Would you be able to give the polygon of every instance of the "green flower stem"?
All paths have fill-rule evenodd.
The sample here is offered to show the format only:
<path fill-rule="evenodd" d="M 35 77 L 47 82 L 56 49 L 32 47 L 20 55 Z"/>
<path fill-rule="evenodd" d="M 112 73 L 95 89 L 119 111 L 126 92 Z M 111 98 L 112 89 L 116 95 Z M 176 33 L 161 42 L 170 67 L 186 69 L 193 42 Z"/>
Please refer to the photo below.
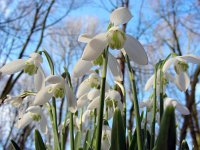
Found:
<path fill-rule="evenodd" d="M 50 119 L 52 123 L 54 138 L 54 149 L 59 150 L 60 150 L 60 147 L 58 135 L 58 131 L 56 126 L 58 126 L 55 124 L 54 117 L 52 108 L 53 108 L 49 103 L 49 109 Z"/>
<path fill-rule="evenodd" d="M 156 90 L 157 80 L 157 65 L 156 63 L 154 74 L 155 74 L 154 85 L 154 94 L 153 109 L 152 123 L 151 126 L 151 138 L 150 145 L 150 149 L 153 149 L 154 144 L 155 140 L 155 129 L 156 115 L 156 99 L 157 97 L 156 92 L 157 88 Z"/>
<path fill-rule="evenodd" d="M 74 140 L 74 128 L 73 117 L 73 113 L 70 112 L 70 142 L 71 150 L 74 150 L 75 149 Z M 70 86 L 70 87 L 72 90 L 73 92 L 73 87 L 71 82 L 71 78 L 69 73 L 67 69 L 65 68 L 64 68 L 68 82 L 68 83 Z"/>
<path fill-rule="evenodd" d="M 162 62 L 160 65 L 160 98 L 159 96 L 160 100 L 160 123 L 162 118 L 164 108 L 163 95 L 163 75 L 162 66 Z"/>
<path fill-rule="evenodd" d="M 73 120 L 73 113 L 70 112 L 70 142 L 71 150 L 74 150 L 74 133 Z"/>
<path fill-rule="evenodd" d="M 103 117 L 104 105 L 105 93 L 106 77 L 107 70 L 108 54 L 107 56 L 108 52 L 108 47 L 104 50 L 103 57 L 103 64 L 102 77 L 101 82 L 100 97 L 100 104 L 98 118 L 97 134 L 96 149 L 97 150 L 101 150 L 101 143 L 102 131 Z"/>
<path fill-rule="evenodd" d="M 134 75 L 133 71 L 131 67 L 130 62 L 128 55 L 125 56 L 126 59 L 127 65 L 128 63 L 129 75 L 131 83 L 132 92 L 133 96 L 134 110 L 134 112 L 136 116 L 136 124 L 137 140 L 138 150 L 142 150 L 142 144 L 141 129 L 141 121 L 140 119 L 139 108 L 137 94 L 135 82 Z"/>
<path fill-rule="evenodd" d="M 56 102 L 55 98 L 52 98 L 52 103 L 50 111 L 51 110 L 50 116 L 52 123 L 53 130 L 54 136 L 54 148 L 58 150 L 60 150 L 60 146 L 58 133 L 57 118 L 56 103 Z M 46 50 L 41 51 L 44 53 L 47 59 L 51 72 L 52 75 L 54 75 L 54 66 L 53 61 L 50 56 Z"/>

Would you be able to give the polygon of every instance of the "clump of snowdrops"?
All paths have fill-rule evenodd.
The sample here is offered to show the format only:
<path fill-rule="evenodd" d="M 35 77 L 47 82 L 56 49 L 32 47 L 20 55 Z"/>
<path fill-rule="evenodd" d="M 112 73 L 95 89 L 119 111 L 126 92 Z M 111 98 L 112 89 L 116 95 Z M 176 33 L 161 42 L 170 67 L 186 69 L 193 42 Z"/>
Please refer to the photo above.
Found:
<path fill-rule="evenodd" d="M 35 149 L 50 149 L 49 145 L 53 144 L 53 149 L 60 150 L 64 150 L 66 146 L 67 134 L 66 126 L 69 126 L 70 140 L 70 150 L 80 149 L 89 150 L 95 149 L 98 150 L 105 150 L 109 149 L 114 150 L 136 149 L 140 150 L 147 149 L 153 150 L 168 149 L 172 150 L 176 148 L 176 127 L 175 110 L 179 111 L 182 115 L 190 115 L 189 110 L 180 102 L 166 94 L 166 85 L 170 83 L 175 84 L 180 91 L 184 91 L 188 89 L 190 82 L 187 72 L 189 67 L 188 63 L 193 63 L 200 64 L 200 58 L 191 54 L 183 56 L 178 56 L 175 54 L 169 54 L 167 58 L 159 61 L 155 66 L 154 74 L 150 77 L 145 86 L 145 90 L 152 90 L 151 94 L 148 100 L 138 102 L 135 77 L 130 61 L 133 61 L 140 65 L 148 65 L 148 59 L 145 51 L 142 45 L 133 37 L 122 30 L 121 25 L 126 24 L 133 17 L 127 8 L 121 7 L 113 11 L 110 16 L 110 22 L 106 31 L 93 36 L 86 34 L 80 35 L 78 40 L 86 44 L 82 56 L 78 61 L 73 69 L 72 74 L 73 78 L 78 78 L 86 74 L 90 74 L 79 86 L 75 95 L 71 81 L 71 77 L 66 67 L 61 75 L 55 75 L 53 62 L 47 51 L 44 50 L 37 53 L 32 53 L 28 59 L 21 59 L 15 60 L 7 64 L 0 69 L 1 75 L 8 75 L 13 74 L 22 70 L 27 74 L 34 77 L 34 81 L 35 91 L 25 91 L 16 96 L 7 95 L 3 100 L 4 103 L 8 103 L 18 108 L 29 98 L 29 106 L 25 111 L 21 112 L 16 123 L 16 128 L 23 128 L 29 124 L 35 123 L 36 127 L 35 134 Z M 133 130 L 128 130 L 126 124 L 126 88 L 120 83 L 123 79 L 119 64 L 112 51 L 120 50 L 124 55 L 128 68 L 134 107 L 134 116 L 135 122 Z M 67 112 L 61 126 L 58 127 L 57 112 L 56 104 L 59 100 L 65 98 L 67 101 Z M 47 59 L 51 74 L 46 76 L 42 67 L 43 59 Z M 111 86 L 106 79 L 107 75 L 107 67 L 111 72 L 114 80 L 115 86 Z M 45 143 L 42 137 L 47 137 L 53 133 L 53 143 Z M 172 76 L 168 71 L 171 66 L 173 66 L 175 75 Z M 20 147 L 12 140 L 11 142 L 14 149 L 18 149 Z M 183 147 L 187 149 L 187 142 L 183 141 Z M 98 67 L 98 71 L 92 69 Z"/>

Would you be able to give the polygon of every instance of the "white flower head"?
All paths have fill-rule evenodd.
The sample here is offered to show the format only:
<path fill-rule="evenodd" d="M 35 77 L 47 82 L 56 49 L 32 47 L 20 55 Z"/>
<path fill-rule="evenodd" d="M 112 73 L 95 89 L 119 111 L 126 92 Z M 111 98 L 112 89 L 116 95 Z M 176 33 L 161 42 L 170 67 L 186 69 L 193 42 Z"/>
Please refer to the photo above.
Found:
<path fill-rule="evenodd" d="M 13 106 L 15 107 L 19 107 L 21 105 L 23 101 L 23 97 L 19 95 L 20 96 L 15 96 L 7 95 L 6 100 L 5 98 L 4 103 L 9 103 Z"/>
<path fill-rule="evenodd" d="M 95 36 L 91 39 L 90 38 L 90 37 L 85 34 L 80 36 L 79 39 L 80 42 L 87 42 L 87 44 L 84 50 L 82 57 L 83 60 L 90 61 L 95 61 L 102 53 L 104 49 L 108 46 L 113 49 L 118 49 L 122 50 L 123 53 L 127 53 L 132 60 L 141 65 L 145 65 L 148 63 L 148 59 L 145 51 L 142 45 L 136 39 L 129 35 L 124 33 L 118 26 L 118 25 L 127 23 L 132 17 L 129 10 L 124 7 L 122 7 L 117 9 L 111 13 L 111 23 L 114 23 L 114 27 L 112 27 L 105 33 L 101 33 Z"/>
<path fill-rule="evenodd" d="M 200 64 L 200 57 L 192 55 L 188 54 L 190 55 L 180 56 L 175 56 L 171 58 L 168 59 L 163 66 L 163 72 L 165 72 L 169 69 L 172 64 L 174 65 L 174 69 L 176 73 L 175 81 L 174 81 L 177 86 L 178 87 L 180 91 L 186 91 L 188 88 L 190 83 L 190 79 L 187 72 L 188 68 L 188 66 L 187 62 L 188 62 L 196 64 Z"/>
<path fill-rule="evenodd" d="M 64 98 L 65 94 L 66 95 L 68 103 L 68 107 L 70 111 L 74 113 L 76 110 L 77 105 L 75 97 L 72 90 L 71 89 L 64 79 L 64 78 L 60 77 L 62 76 L 51 75 L 46 78 L 46 83 L 48 83 L 48 85 L 44 87 L 37 93 L 34 101 L 34 105 L 42 105 L 49 101 L 52 97 L 59 98 Z"/>
<path fill-rule="evenodd" d="M 80 59 L 78 61 L 74 67 L 73 70 L 73 76 L 77 78 L 88 73 L 93 66 L 94 65 L 102 65 L 101 55 L 100 54 L 100 59 L 99 57 L 94 61 L 88 61 Z M 110 53 L 108 53 L 108 67 L 110 70 L 116 82 L 117 81 L 122 81 L 122 73 L 120 69 L 120 66 L 116 58 Z"/>
<path fill-rule="evenodd" d="M 4 75 L 8 75 L 13 74 L 21 70 L 24 70 L 24 72 L 30 75 L 36 74 L 38 69 L 38 68 L 42 62 L 42 58 L 40 54 L 36 53 L 32 53 L 31 55 L 30 53 L 30 58 L 26 59 L 18 59 L 11 62 L 7 64 L 0 69 L 0 72 Z"/>
<path fill-rule="evenodd" d="M 164 100 L 164 108 L 166 108 L 168 106 L 172 106 L 176 108 L 176 110 L 177 110 L 183 115 L 189 115 L 190 113 L 187 107 L 186 107 L 180 103 L 176 100 L 172 98 L 166 97 Z"/>
<path fill-rule="evenodd" d="M 111 128 L 107 125 L 103 125 L 102 135 L 102 139 L 101 142 L 102 148 L 100 149 L 105 150 L 109 150 L 111 145 Z"/>
<path fill-rule="evenodd" d="M 39 125 L 41 130 L 43 133 L 47 133 L 48 128 L 47 127 L 47 121 L 42 109 L 40 106 L 30 106 L 17 122 L 17 123 L 16 127 L 19 128 L 23 128 L 29 124 L 33 122 L 35 122 Z"/>

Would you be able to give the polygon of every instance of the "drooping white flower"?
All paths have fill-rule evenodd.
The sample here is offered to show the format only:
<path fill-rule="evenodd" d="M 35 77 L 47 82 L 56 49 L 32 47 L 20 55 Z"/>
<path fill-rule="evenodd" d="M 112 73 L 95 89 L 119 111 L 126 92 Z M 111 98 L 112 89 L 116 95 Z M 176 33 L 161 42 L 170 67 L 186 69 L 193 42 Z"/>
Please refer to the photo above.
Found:
<path fill-rule="evenodd" d="M 47 120 L 45 116 L 41 107 L 39 106 L 30 106 L 26 111 L 19 119 L 17 122 L 17 123 L 16 127 L 19 128 L 23 128 L 29 124 L 33 122 L 37 122 L 35 123 L 39 125 L 41 130 L 43 133 L 47 133 L 48 128 L 47 127 Z"/>
<path fill-rule="evenodd" d="M 111 145 L 111 128 L 107 125 L 103 125 L 102 136 L 101 145 L 101 149 L 104 150 L 109 150 Z"/>
<path fill-rule="evenodd" d="M 40 90 L 36 95 L 34 102 L 34 105 L 42 105 L 49 101 L 52 97 L 59 98 L 64 98 L 65 94 L 66 95 L 68 104 L 68 107 L 69 111 L 74 112 L 72 113 L 76 112 L 77 106 L 76 99 L 73 93 L 73 92 L 69 86 L 66 82 L 61 76 L 51 75 L 46 78 L 46 83 L 49 85 L 47 85 Z"/>
<path fill-rule="evenodd" d="M 164 99 L 164 108 L 166 108 L 168 106 L 174 106 L 176 109 L 177 110 L 183 115 L 189 115 L 190 113 L 187 107 L 186 107 L 180 103 L 175 99 L 167 97 L 167 98 Z"/>
<path fill-rule="evenodd" d="M 5 98 L 4 103 L 9 103 L 13 106 L 15 107 L 19 107 L 21 104 L 23 100 L 23 97 L 19 95 L 20 96 L 15 96 L 7 95 L 6 100 Z"/>
<path fill-rule="evenodd" d="M 167 97 L 165 98 L 164 99 L 164 110 L 167 106 L 171 105 L 175 107 L 177 111 L 179 111 L 182 115 L 186 115 L 190 114 L 189 110 L 183 105 L 176 100 L 172 98 Z M 151 100 L 148 100 L 140 102 L 139 107 L 140 105 L 140 109 L 141 108 L 147 107 L 147 110 L 150 112 L 152 110 L 153 106 L 153 99 L 149 99 Z M 158 103 L 157 106 L 159 110 L 159 104 L 160 106 L 159 102 L 156 103 Z"/>
<path fill-rule="evenodd" d="M 94 73 L 91 73 L 93 74 L 89 74 L 91 75 L 81 83 L 78 88 L 76 97 L 79 98 L 84 95 L 87 94 L 88 94 L 89 91 L 93 89 L 99 89 L 100 87 L 100 83 L 101 79 L 98 74 Z M 109 86 L 107 82 L 106 85 L 106 92 L 109 88 Z"/>
<path fill-rule="evenodd" d="M 115 108 L 118 107 L 123 113 L 123 105 L 121 101 L 121 96 L 118 91 L 112 90 L 108 90 L 110 91 L 106 92 L 105 97 L 105 103 L 104 107 L 105 111 L 107 108 L 107 114 L 104 114 L 107 116 L 104 116 L 108 119 L 109 119 L 113 116 Z M 100 106 L 100 96 L 96 97 L 93 101 L 91 101 L 87 108 L 89 110 L 94 110 L 96 108 L 98 110 Z"/>
<path fill-rule="evenodd" d="M 78 78 L 79 77 L 89 72 L 89 71 L 95 63 L 102 63 L 100 62 L 94 62 L 88 61 L 81 59 L 80 58 L 74 67 L 73 70 L 73 76 Z M 122 81 L 122 73 L 120 69 L 120 66 L 116 58 L 110 53 L 108 53 L 108 68 L 109 68 L 111 72 L 114 77 L 115 81 Z M 104 60 L 100 60 L 98 61 L 102 61 Z"/>
<path fill-rule="evenodd" d="M 123 7 L 120 7 L 111 13 L 111 15 L 110 19 L 111 23 L 114 23 L 114 26 L 110 28 L 107 32 L 98 34 L 91 39 L 91 40 L 87 37 L 91 37 L 86 34 L 85 34 L 79 37 L 79 41 L 84 42 L 88 42 L 84 50 L 82 57 L 83 60 L 92 61 L 96 60 L 107 46 L 108 46 L 113 49 L 117 49 L 122 50 L 123 53 L 127 53 L 130 58 L 135 62 L 141 65 L 145 65 L 148 63 L 148 59 L 145 50 L 144 50 L 142 45 L 136 39 L 129 35 L 124 33 L 118 26 L 118 25 L 127 23 L 132 17 L 130 12 L 127 8 Z"/>
<path fill-rule="evenodd" d="M 165 72 L 169 69 L 172 64 L 174 65 L 174 69 L 176 73 L 175 82 L 177 86 L 180 90 L 181 91 L 186 91 L 188 88 L 190 83 L 190 79 L 187 72 L 188 68 L 188 66 L 187 62 L 193 63 L 196 64 L 200 64 L 200 57 L 192 55 L 188 54 L 190 55 L 180 56 L 176 56 L 168 59 L 163 66 L 163 72 Z"/>
<path fill-rule="evenodd" d="M 32 53 L 31 55 L 30 53 L 30 58 L 26 59 L 18 59 L 8 63 L 9 64 L 4 65 L 0 70 L 1 74 L 4 75 L 8 75 L 13 74 L 19 71 L 24 70 L 24 72 L 29 74 L 30 75 L 36 74 L 36 73 L 38 69 L 38 68 L 42 62 L 42 58 L 40 54 L 36 53 Z"/>
<path fill-rule="evenodd" d="M 165 85 L 166 85 L 168 81 L 174 82 L 175 81 L 174 77 L 170 74 L 166 72 L 164 72 L 162 76 L 162 80 L 163 86 L 165 89 Z M 152 87 L 153 87 L 155 78 L 155 74 L 153 74 L 147 81 L 145 85 L 145 88 L 143 89 L 148 90 Z M 157 82 L 156 80 L 157 86 L 157 93 L 159 94 L 160 87 L 159 89 L 160 83 L 160 68 L 157 72 Z"/>

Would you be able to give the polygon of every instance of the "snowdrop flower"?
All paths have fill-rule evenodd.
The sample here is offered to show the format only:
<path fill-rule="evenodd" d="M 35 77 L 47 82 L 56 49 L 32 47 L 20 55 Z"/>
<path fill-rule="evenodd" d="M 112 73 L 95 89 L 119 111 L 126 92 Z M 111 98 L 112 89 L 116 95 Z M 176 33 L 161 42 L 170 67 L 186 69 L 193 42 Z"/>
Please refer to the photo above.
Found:
<path fill-rule="evenodd" d="M 44 87 L 37 93 L 34 101 L 34 105 L 42 105 L 49 101 L 52 97 L 59 98 L 64 98 L 65 94 L 66 95 L 68 103 L 68 107 L 69 111 L 74 112 L 72 113 L 76 112 L 77 106 L 75 97 L 72 90 L 71 89 L 64 79 L 64 78 L 60 77 L 62 76 L 51 75 L 46 78 L 46 83 L 48 83 L 48 85 Z"/>
<path fill-rule="evenodd" d="M 118 91 L 112 90 L 108 90 L 110 91 L 106 92 L 105 101 L 105 105 L 104 109 L 107 109 L 108 113 L 106 117 L 109 120 L 113 115 L 115 108 L 118 107 L 123 113 L 123 105 L 121 101 L 121 96 Z M 96 97 L 88 106 L 87 109 L 90 110 L 94 110 L 96 107 L 98 110 L 100 103 L 100 96 Z"/>
<path fill-rule="evenodd" d="M 164 72 L 162 78 L 163 86 L 165 89 L 165 85 L 169 82 L 168 81 L 174 82 L 175 79 L 174 78 L 171 74 Z M 147 81 L 145 85 L 145 88 L 144 88 L 146 91 L 150 89 L 152 86 L 153 88 L 155 78 L 155 74 L 153 74 Z M 157 82 L 156 80 L 157 86 L 157 93 L 160 93 L 159 89 L 160 91 L 159 85 L 160 87 L 160 68 L 157 72 Z"/>
<path fill-rule="evenodd" d="M 43 112 L 41 107 L 39 106 L 30 106 L 26 111 L 26 113 L 21 116 L 23 117 L 19 118 L 19 121 L 18 119 L 17 123 L 16 127 L 19 128 L 23 128 L 29 124 L 33 122 L 33 121 L 38 123 L 42 132 L 45 133 L 47 133 L 47 120 Z"/>
<path fill-rule="evenodd" d="M 175 107 L 182 115 L 186 115 L 190 114 L 190 113 L 187 107 L 186 107 L 180 103 L 176 100 L 172 98 L 167 97 L 165 98 L 164 99 L 164 110 L 167 106 L 171 105 Z M 140 108 L 148 107 L 147 108 L 147 110 L 150 112 L 152 110 L 153 106 L 153 100 L 151 99 L 146 101 L 140 102 L 139 106 L 140 104 Z M 160 104 L 158 102 L 157 106 L 158 108 Z"/>
<path fill-rule="evenodd" d="M 100 90 L 99 89 L 95 89 L 95 88 L 89 91 L 89 92 L 84 95 L 81 96 L 77 101 L 77 108 L 82 108 L 87 105 L 93 100 L 97 97 L 100 96 Z"/>
<path fill-rule="evenodd" d="M 104 150 L 109 150 L 111 145 L 111 128 L 107 125 L 103 125 L 102 136 L 101 145 L 101 149 Z"/>
<path fill-rule="evenodd" d="M 101 67 L 103 60 L 102 54 L 101 56 L 100 54 L 99 58 L 98 58 L 94 61 L 88 61 L 81 59 L 79 59 L 75 66 L 73 70 L 73 76 L 78 78 L 79 77 L 87 73 L 93 66 L 94 65 L 100 65 Z M 122 81 L 122 73 L 120 69 L 120 66 L 116 58 L 110 53 L 108 53 L 108 67 L 110 70 L 116 81 Z"/>
<path fill-rule="evenodd" d="M 30 75 L 36 74 L 36 73 L 38 69 L 38 68 L 42 62 L 42 58 L 40 54 L 36 53 L 32 53 L 31 55 L 30 53 L 30 58 L 26 59 L 18 59 L 11 62 L 7 64 L 0 69 L 1 74 L 6 75 L 14 74 L 15 73 L 19 71 L 24 70 L 24 72 Z"/>
<path fill-rule="evenodd" d="M 163 72 L 166 72 L 172 64 L 174 65 L 174 69 L 176 73 L 176 75 L 175 82 L 177 86 L 180 90 L 181 91 L 186 91 L 188 88 L 190 83 L 190 79 L 187 72 L 188 68 L 188 66 L 187 62 L 193 63 L 196 64 L 200 64 L 200 57 L 192 55 L 187 55 L 183 56 L 176 56 L 172 58 L 169 58 L 165 63 L 163 66 Z"/>
<path fill-rule="evenodd" d="M 17 107 L 18 107 L 22 104 L 23 98 L 21 95 L 17 96 L 15 96 L 7 95 L 6 100 L 5 98 L 4 103 L 11 103 L 12 106 Z"/>
<path fill-rule="evenodd" d="M 89 91 L 93 89 L 100 89 L 100 83 L 101 79 L 98 74 L 94 73 L 93 73 L 79 85 L 77 92 L 77 98 L 79 98 L 84 95 L 87 94 L 88 94 Z M 106 92 L 109 88 L 109 86 L 106 82 Z"/>
<path fill-rule="evenodd" d="M 168 106 L 172 106 L 176 108 L 176 110 L 177 110 L 183 115 L 189 115 L 190 113 L 187 107 L 186 107 L 180 103 L 176 100 L 172 98 L 167 97 L 167 98 L 164 99 L 164 108 L 166 108 Z"/>
<path fill-rule="evenodd" d="M 112 12 L 110 18 L 110 22 L 114 24 L 114 26 L 110 28 L 107 32 L 98 34 L 91 39 L 89 35 L 85 34 L 84 34 L 79 37 L 79 41 L 88 43 L 87 44 L 82 55 L 82 59 L 88 61 L 93 61 L 97 59 L 102 53 L 104 49 L 108 46 L 112 49 L 116 49 L 120 50 L 124 53 L 127 53 L 130 58 L 137 63 L 141 65 L 145 65 L 148 63 L 148 59 L 144 49 L 142 45 L 136 39 L 129 35 L 124 33 L 119 27 L 119 25 L 127 23 L 132 17 L 131 13 L 128 9 L 124 7 L 120 7 Z"/>

